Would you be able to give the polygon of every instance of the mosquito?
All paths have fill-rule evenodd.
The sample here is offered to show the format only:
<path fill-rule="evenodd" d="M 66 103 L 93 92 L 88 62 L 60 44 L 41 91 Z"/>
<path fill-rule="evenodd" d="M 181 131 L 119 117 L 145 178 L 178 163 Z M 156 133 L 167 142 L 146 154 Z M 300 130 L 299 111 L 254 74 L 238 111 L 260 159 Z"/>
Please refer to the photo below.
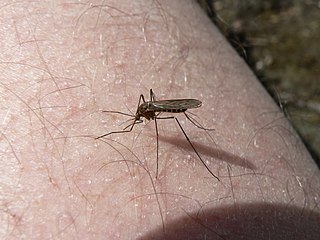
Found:
<path fill-rule="evenodd" d="M 114 134 L 124 133 L 131 132 L 136 124 L 142 123 L 144 118 L 148 120 L 154 120 L 155 122 L 156 138 L 157 154 L 156 175 L 156 179 L 158 175 L 159 141 L 159 136 L 158 129 L 157 120 L 168 119 L 175 119 L 179 127 L 183 133 L 186 139 L 202 163 L 209 172 L 213 177 L 220 181 L 220 179 L 212 172 L 204 161 L 187 135 L 185 131 L 179 121 L 175 116 L 159 117 L 160 113 L 164 112 L 171 113 L 183 113 L 189 121 L 197 127 L 204 130 L 214 130 L 212 129 L 207 129 L 203 127 L 195 120 L 190 117 L 186 112 L 189 109 L 199 108 L 202 104 L 201 100 L 193 99 L 180 99 L 160 100 L 156 100 L 154 92 L 150 88 L 150 101 L 146 101 L 143 94 L 140 95 L 136 113 L 135 115 L 125 113 L 117 111 L 104 111 L 102 112 L 114 113 L 132 117 L 133 122 L 124 128 L 123 130 L 110 132 L 97 137 L 94 139 L 99 139 Z"/>

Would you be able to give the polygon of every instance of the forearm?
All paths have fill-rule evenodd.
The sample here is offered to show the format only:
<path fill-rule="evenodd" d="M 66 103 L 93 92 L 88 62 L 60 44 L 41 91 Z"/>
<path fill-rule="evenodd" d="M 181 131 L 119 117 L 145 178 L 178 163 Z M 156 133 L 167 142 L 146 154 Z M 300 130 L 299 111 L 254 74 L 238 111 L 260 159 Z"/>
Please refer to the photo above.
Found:
<path fill-rule="evenodd" d="M 92 4 L 84 3 L 21 2 L 2 6 L 0 14 L 2 30 L 5 26 L 9 29 L 1 32 L 3 49 L 1 56 L 2 138 L 1 145 L 3 150 L 1 162 L 2 208 L 2 237 L 14 238 L 23 235 L 34 238 L 69 237 L 118 239 L 137 238 L 157 229 L 162 233 L 193 231 L 188 236 L 208 234 L 233 239 L 243 236 L 250 238 L 253 221 L 245 212 L 260 219 L 267 230 L 278 220 L 267 215 L 271 210 L 288 218 L 302 214 L 311 232 L 319 219 L 318 212 L 319 173 L 306 150 L 284 117 L 240 58 L 239 59 L 193 1 L 142 1 L 100 1 Z M 221 181 L 217 181 L 204 167 L 188 144 L 174 120 L 158 120 L 159 137 L 159 175 L 156 179 L 156 140 L 154 123 L 135 126 L 132 132 L 97 140 L 96 136 L 123 128 L 119 124 L 129 119 L 120 116 L 101 113 L 101 110 L 136 111 L 138 100 L 142 92 L 147 99 L 150 87 L 156 93 L 157 99 L 196 98 L 203 102 L 203 106 L 194 111 L 206 127 L 215 128 L 210 134 L 212 139 L 181 116 L 177 115 L 191 141 L 211 170 Z M 281 236 L 291 236 L 289 230 Z"/>

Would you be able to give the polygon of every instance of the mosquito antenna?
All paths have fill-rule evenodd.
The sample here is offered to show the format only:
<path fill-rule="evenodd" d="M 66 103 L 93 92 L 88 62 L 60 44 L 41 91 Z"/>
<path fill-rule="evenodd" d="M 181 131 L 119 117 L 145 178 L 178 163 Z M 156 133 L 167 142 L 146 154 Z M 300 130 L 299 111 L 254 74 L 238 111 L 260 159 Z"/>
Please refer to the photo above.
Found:
<path fill-rule="evenodd" d="M 123 122 L 118 126 L 120 126 L 131 121 L 134 121 L 135 120 L 134 116 L 133 118 L 127 120 Z M 128 126 L 124 128 L 125 130 Z M 129 125 L 130 126 L 132 123 Z"/>
<path fill-rule="evenodd" d="M 135 121 L 125 127 L 123 130 L 125 130 L 130 127 L 136 124 L 139 124 L 143 122 L 142 120 L 135 120 Z"/>
<path fill-rule="evenodd" d="M 135 116 L 136 115 L 124 113 L 119 111 L 104 111 L 106 110 L 102 111 L 102 112 L 111 113 L 119 114 L 132 117 L 134 118 Z"/>

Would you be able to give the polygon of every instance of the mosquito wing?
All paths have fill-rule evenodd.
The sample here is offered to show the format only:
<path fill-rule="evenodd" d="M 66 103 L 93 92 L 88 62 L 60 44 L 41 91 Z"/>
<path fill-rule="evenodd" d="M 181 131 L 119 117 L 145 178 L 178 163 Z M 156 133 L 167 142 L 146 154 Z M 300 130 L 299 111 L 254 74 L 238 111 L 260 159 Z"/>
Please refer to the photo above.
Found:
<path fill-rule="evenodd" d="M 157 111 L 161 111 L 180 110 L 185 110 L 195 108 L 197 108 L 201 106 L 202 102 L 196 99 L 174 99 L 172 100 L 161 100 L 157 101 L 149 102 L 148 106 L 148 110 Z"/>

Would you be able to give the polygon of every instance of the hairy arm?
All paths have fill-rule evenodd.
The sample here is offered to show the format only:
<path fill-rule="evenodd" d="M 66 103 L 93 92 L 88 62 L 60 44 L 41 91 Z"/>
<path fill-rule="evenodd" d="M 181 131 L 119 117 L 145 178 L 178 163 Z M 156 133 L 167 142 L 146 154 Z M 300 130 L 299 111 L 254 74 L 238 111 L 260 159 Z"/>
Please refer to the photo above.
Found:
<path fill-rule="evenodd" d="M 1 238 L 15 239 L 24 236 L 31 238 L 143 239 L 183 238 L 184 235 L 198 240 L 208 235 L 213 239 L 254 239 L 265 236 L 275 239 L 313 239 L 319 235 L 319 172 L 310 156 L 290 125 L 242 60 L 238 57 L 193 1 L 99 1 L 87 2 L 41 1 L 0 2 L 0 52 L 1 155 L 0 170 Z M 195 98 L 202 101 L 203 107 L 190 111 L 196 115 L 188 114 L 203 126 L 216 129 L 208 132 L 196 127 L 181 114 L 177 116 L 188 137 L 203 160 L 220 181 L 211 176 L 188 143 L 176 122 L 171 119 L 157 121 L 159 136 L 159 172 L 156 179 L 157 149 L 154 122 L 136 125 L 132 132 L 94 139 L 107 132 L 121 130 L 130 118 L 119 114 L 102 113 L 103 109 L 135 114 L 140 94 L 148 100 L 151 87 L 158 99 Z"/>

